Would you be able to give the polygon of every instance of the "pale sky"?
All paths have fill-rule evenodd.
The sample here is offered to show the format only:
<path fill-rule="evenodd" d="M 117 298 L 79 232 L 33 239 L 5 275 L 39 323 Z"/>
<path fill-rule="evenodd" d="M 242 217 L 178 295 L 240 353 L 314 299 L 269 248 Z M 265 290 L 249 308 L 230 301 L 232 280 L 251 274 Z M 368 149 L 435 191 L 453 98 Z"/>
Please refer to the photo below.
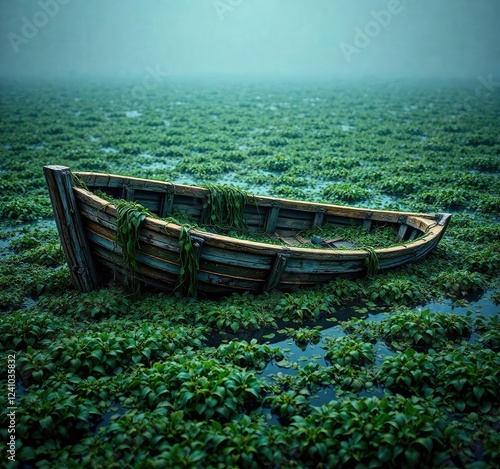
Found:
<path fill-rule="evenodd" d="M 174 76 L 313 77 L 441 77 L 476 78 L 481 75 L 495 74 L 500 80 L 500 0 L 0 0 L 0 76 L 24 76 L 129 77 L 142 76 L 149 67 Z"/>

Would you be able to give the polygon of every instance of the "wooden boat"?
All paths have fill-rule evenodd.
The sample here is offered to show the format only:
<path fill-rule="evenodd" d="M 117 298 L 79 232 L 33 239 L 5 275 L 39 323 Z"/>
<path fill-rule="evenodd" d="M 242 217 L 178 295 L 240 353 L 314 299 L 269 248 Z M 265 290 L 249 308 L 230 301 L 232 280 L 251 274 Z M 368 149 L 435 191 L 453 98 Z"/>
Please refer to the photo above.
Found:
<path fill-rule="evenodd" d="M 267 197 L 249 196 L 243 211 L 250 232 L 260 231 L 285 241 L 279 245 L 236 238 L 197 229 L 190 232 L 197 261 L 196 281 L 198 292 L 224 294 L 236 291 L 262 292 L 275 289 L 288 290 L 329 281 L 337 277 L 358 277 L 366 275 L 370 259 L 377 261 L 376 266 L 381 271 L 422 259 L 434 249 L 443 235 L 452 215 L 444 213 L 428 214 L 375 210 L 289 200 Z M 135 257 L 136 267 L 132 273 L 124 260 L 122 249 L 116 244 L 117 206 L 92 192 L 99 190 L 115 198 L 137 202 L 158 216 L 164 218 L 174 209 L 201 221 L 208 194 L 206 188 L 115 175 L 86 172 L 71 173 L 70 168 L 59 166 L 45 166 L 44 171 L 64 252 L 76 287 L 83 292 L 97 289 L 112 278 L 122 280 L 132 275 L 142 283 L 162 290 L 173 291 L 179 284 L 179 238 L 182 226 L 149 215 L 141 224 Z M 303 231 L 327 224 L 335 226 L 363 225 L 367 231 L 380 226 L 393 226 L 397 233 L 397 244 L 392 247 L 379 249 L 347 249 L 332 242 L 316 247 L 287 244 L 287 239 Z"/>

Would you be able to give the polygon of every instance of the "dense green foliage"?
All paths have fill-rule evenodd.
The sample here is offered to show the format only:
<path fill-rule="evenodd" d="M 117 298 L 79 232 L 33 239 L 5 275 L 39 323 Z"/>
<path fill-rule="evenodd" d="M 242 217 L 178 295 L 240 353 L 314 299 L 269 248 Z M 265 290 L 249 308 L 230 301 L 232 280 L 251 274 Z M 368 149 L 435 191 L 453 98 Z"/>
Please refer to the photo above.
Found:
<path fill-rule="evenodd" d="M 469 316 L 417 308 L 428 301 L 444 301 L 463 308 L 487 291 L 491 302 L 499 303 L 500 256 L 500 172 L 499 100 L 495 93 L 477 109 L 467 109 L 463 103 L 474 91 L 474 84 L 384 83 L 283 85 L 169 84 L 137 98 L 132 97 L 133 84 L 1 85 L 0 146 L 0 362 L 5 371 L 8 355 L 16 354 L 17 458 L 36 467 L 396 467 L 457 467 L 486 468 L 499 466 L 500 334 L 498 315 L 482 315 L 471 307 Z M 224 208 L 244 203 L 245 192 L 368 207 L 429 212 L 455 210 L 445 237 L 426 261 L 353 281 L 343 279 L 291 293 L 239 294 L 215 301 L 180 297 L 179 292 L 195 294 L 198 262 L 186 217 L 180 243 L 181 272 L 178 293 L 171 295 L 143 291 L 134 296 L 113 285 L 99 291 L 80 295 L 72 286 L 53 221 L 42 170 L 44 164 L 68 165 L 74 170 L 100 171 L 208 186 L 207 222 L 243 237 L 244 219 Z M 118 243 L 133 269 L 137 229 L 146 215 L 141 207 L 121 202 Z M 393 244 L 394 231 L 381 226 L 367 235 L 355 227 L 324 229 L 323 236 L 342 237 L 366 249 Z M 6 442 L 7 416 L 0 417 L 0 436 Z M 372 255 L 366 273 L 375 273 L 378 260 Z M 376 320 L 364 320 L 367 312 L 383 312 Z M 229 184 L 239 187 L 230 193 L 219 188 Z M 2 396 L 8 392 L 5 378 L 0 384 Z M 282 339 L 287 342 L 279 348 L 270 342 Z M 139 111 L 135 117 L 126 117 L 131 108 Z"/>

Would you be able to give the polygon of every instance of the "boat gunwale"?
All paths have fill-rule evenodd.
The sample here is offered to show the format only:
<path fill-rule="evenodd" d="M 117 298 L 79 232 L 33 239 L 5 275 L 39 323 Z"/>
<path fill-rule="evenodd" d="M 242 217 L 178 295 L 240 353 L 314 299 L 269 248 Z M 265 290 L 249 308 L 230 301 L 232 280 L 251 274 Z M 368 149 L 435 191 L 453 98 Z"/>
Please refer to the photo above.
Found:
<path fill-rule="evenodd" d="M 329 204 L 261 196 L 249 195 L 249 204 L 254 203 L 258 206 L 269 207 L 279 202 L 281 208 L 287 208 L 309 212 L 322 212 L 328 215 L 335 215 L 335 211 L 348 212 L 355 218 L 366 220 L 387 221 L 387 216 L 399 218 L 405 216 L 405 223 L 409 226 L 420 230 L 424 233 L 413 241 L 404 241 L 397 245 L 386 248 L 374 248 L 377 256 L 387 257 L 402 252 L 417 250 L 422 246 L 440 238 L 447 225 L 451 214 L 443 213 L 430 214 L 411 212 L 400 212 L 344 206 Z M 295 254 L 297 258 L 307 258 L 326 257 L 330 260 L 341 258 L 363 259 L 369 255 L 366 248 L 352 249 L 334 249 L 308 248 L 278 245 L 248 240 L 192 229 L 191 234 L 203 238 L 205 242 L 211 245 L 223 243 L 226 249 L 239 250 L 243 249 L 248 252 L 265 251 L 269 254 L 283 253 L 290 255 Z M 138 183 L 138 187 L 146 191 L 152 189 L 151 185 L 164 186 L 165 190 L 155 192 L 166 192 L 168 188 L 181 189 L 182 193 L 175 190 L 175 194 L 185 195 L 202 198 L 210 193 L 208 189 L 201 187 L 105 173 L 85 172 L 74 172 L 76 176 L 89 183 L 91 178 L 105 178 L 118 180 L 125 187 L 131 187 L 124 182 Z M 89 190 L 73 185 L 73 189 L 97 209 L 110 215 L 116 217 L 116 205 L 100 197 Z M 182 226 L 175 223 L 148 216 L 143 223 L 144 227 L 178 237 Z M 149 187 L 144 187 L 141 183 L 146 183 Z"/>

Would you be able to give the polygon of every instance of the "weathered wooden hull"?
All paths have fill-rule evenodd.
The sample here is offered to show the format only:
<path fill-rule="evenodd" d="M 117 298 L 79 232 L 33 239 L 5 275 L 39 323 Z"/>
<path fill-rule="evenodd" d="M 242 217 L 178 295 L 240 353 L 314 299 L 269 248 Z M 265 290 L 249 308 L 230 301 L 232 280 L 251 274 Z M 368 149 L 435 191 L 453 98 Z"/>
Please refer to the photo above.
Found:
<path fill-rule="evenodd" d="M 224 294 L 236 291 L 262 292 L 275 289 L 286 290 L 330 281 L 336 277 L 358 277 L 366 274 L 366 260 L 369 254 L 366 250 L 322 249 L 269 244 L 238 239 L 193 229 L 190 234 L 199 240 L 199 254 L 198 288 L 200 292 Z M 368 230 L 378 225 L 395 225 L 402 243 L 394 247 L 375 250 L 381 271 L 422 259 L 433 250 L 443 235 L 450 218 L 450 214 L 424 214 L 371 210 L 263 197 L 250 197 L 245 212 L 249 230 L 270 233 L 290 234 L 321 226 L 326 223 L 344 226 L 354 223 L 364 225 Z M 208 193 L 208 189 L 120 176 L 85 172 L 76 174 L 87 186 L 88 190 L 73 185 L 72 189 L 87 244 L 83 249 L 89 250 L 97 273 L 102 279 L 126 277 L 127 273 L 120 247 L 115 242 L 117 210 L 115 206 L 91 192 L 98 189 L 112 196 L 137 202 L 164 218 L 173 208 L 199 219 L 203 217 L 203 205 Z M 136 252 L 137 269 L 134 274 L 137 279 L 150 286 L 169 291 L 176 289 L 179 277 L 179 225 L 149 217 L 141 224 L 138 250 Z M 70 265 L 72 272 L 78 272 L 78 266 Z"/>

